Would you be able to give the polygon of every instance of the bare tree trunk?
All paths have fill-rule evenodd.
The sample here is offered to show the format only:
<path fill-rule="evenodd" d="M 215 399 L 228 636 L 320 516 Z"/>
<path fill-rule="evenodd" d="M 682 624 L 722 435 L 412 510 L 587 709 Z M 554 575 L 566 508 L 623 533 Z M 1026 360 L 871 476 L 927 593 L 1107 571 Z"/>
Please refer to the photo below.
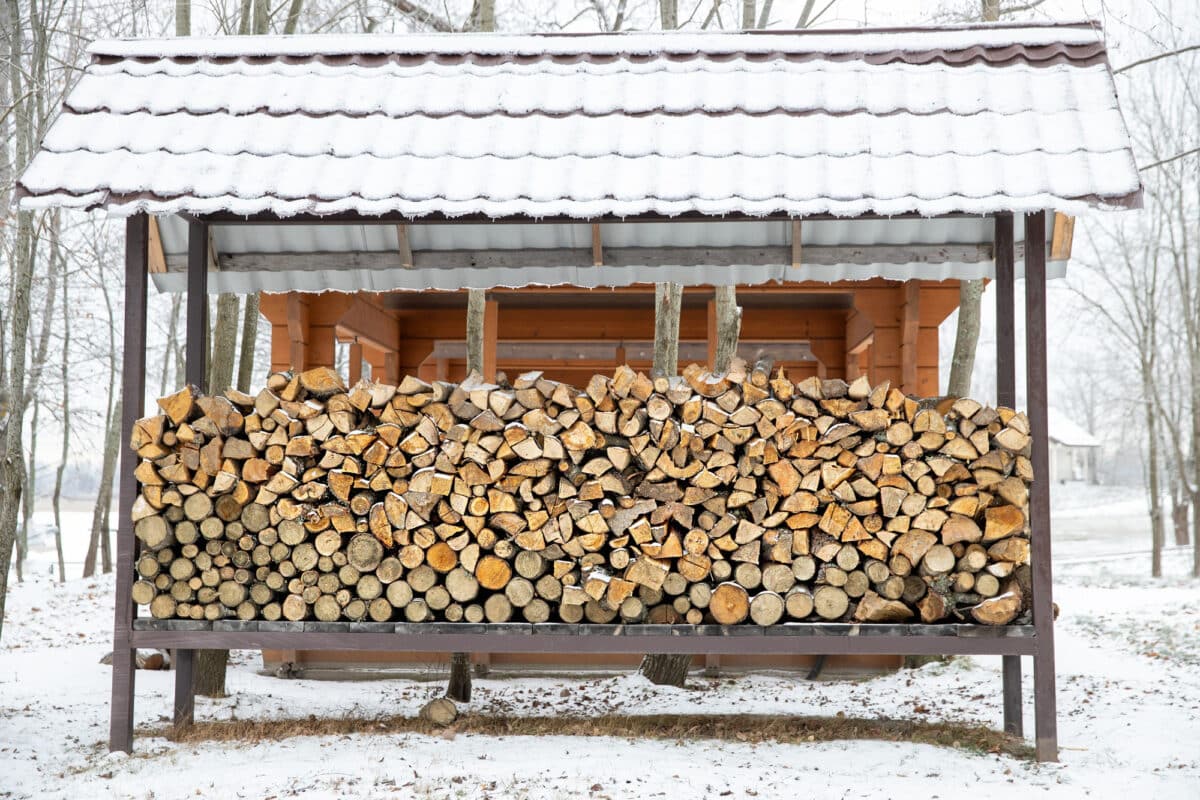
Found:
<path fill-rule="evenodd" d="M 0 446 L 0 637 L 3 632 L 4 609 L 8 577 L 17 530 L 21 489 L 24 483 L 25 464 L 22 443 L 26 371 L 33 269 L 33 228 L 31 212 L 17 212 L 15 245 L 10 257 L 9 323 L 11 332 L 6 337 L 11 361 L 7 367 L 2 410 L 7 408 L 7 417 L 0 416 L 3 427 L 3 442 Z M 16 169 L 22 169 L 28 157 L 32 117 L 28 112 L 31 105 L 24 88 L 23 39 L 21 4 L 18 0 L 7 0 L 4 5 L 2 25 L 9 49 L 5 67 L 8 74 L 10 95 L 18 112 L 11 115 L 14 119 L 14 160 Z"/>
<path fill-rule="evenodd" d="M 655 290 L 655 338 L 652 374 L 671 377 L 678 374 L 678 347 L 679 325 L 682 295 L 682 285 L 675 283 L 657 283 Z"/>
<path fill-rule="evenodd" d="M 253 375 L 259 317 L 259 298 L 257 294 L 250 294 L 246 296 L 241 337 L 237 377 L 237 390 L 244 392 L 249 392 Z"/>
<path fill-rule="evenodd" d="M 105 548 L 103 541 L 109 537 L 108 521 L 113 495 L 114 476 L 120 441 L 120 425 L 122 402 L 119 396 L 111 407 L 106 420 L 106 431 L 99 490 L 93 510 L 93 517 L 91 533 L 83 567 L 82 577 L 89 577 L 95 574 L 98 553 Z"/>
<path fill-rule="evenodd" d="M 256 34 L 263 34 L 268 33 L 270 12 L 268 0 L 254 0 L 252 31 Z"/>
<path fill-rule="evenodd" d="M 283 32 L 286 35 L 291 35 L 296 32 L 300 18 L 303 5 L 303 0 L 291 0 Z"/>
<path fill-rule="evenodd" d="M 24 562 L 28 555 L 29 532 L 32 525 L 36 498 L 36 483 L 38 432 L 41 404 L 35 397 L 32 403 L 32 415 L 30 427 L 30 440 L 28 454 L 28 465 L 22 497 L 22 517 L 16 549 L 16 576 L 19 583 L 24 581 Z"/>
<path fill-rule="evenodd" d="M 171 301 L 171 310 L 166 345 L 165 343 L 159 391 L 159 396 L 164 396 L 168 393 L 171 359 L 176 352 L 179 322 L 181 314 L 182 298 L 180 294 L 174 294 Z"/>
<path fill-rule="evenodd" d="M 484 371 L 484 325 L 486 294 L 484 290 L 474 289 L 469 289 L 466 323 L 466 354 L 467 358 L 466 369 L 468 374 L 474 372 L 482 376 Z"/>
<path fill-rule="evenodd" d="M 64 327 L 61 370 L 62 380 L 62 436 L 59 465 L 57 469 L 52 499 L 52 506 L 54 518 L 54 532 L 59 582 L 65 582 L 65 564 L 63 547 L 61 511 L 61 500 L 63 479 L 68 460 L 71 429 L 70 388 L 71 388 L 69 371 L 71 331 L 72 326 L 68 323 Z M 62 307 L 65 312 L 69 307 L 69 272 L 64 270 L 62 286 Z"/>
<path fill-rule="evenodd" d="M 736 354 L 740 333 L 741 309 L 736 305 L 736 286 L 717 286 L 715 290 L 715 301 L 717 336 L 717 346 L 713 370 L 717 374 L 727 373 Z"/>
<path fill-rule="evenodd" d="M 253 16 L 252 14 L 253 6 L 253 0 L 241 0 L 241 6 L 239 16 L 238 35 L 247 35 L 251 33 Z"/>
<path fill-rule="evenodd" d="M 655 289 L 655 339 L 652 372 L 654 376 L 672 377 L 678 375 L 679 328 L 682 299 L 682 285 L 677 283 L 657 283 Z M 691 655 L 665 654 L 646 654 L 638 671 L 653 683 L 682 687 L 691 659 Z"/>
<path fill-rule="evenodd" d="M 472 686 L 470 671 L 470 658 L 468 653 L 452 653 L 450 661 L 450 675 L 446 695 L 449 699 L 460 702 L 469 702 L 471 698 Z"/>
<path fill-rule="evenodd" d="M 678 13 L 677 0 L 659 0 L 660 22 L 662 30 L 674 30 L 678 28 Z"/>
<path fill-rule="evenodd" d="M 234 361 L 237 347 L 239 303 L 237 294 L 222 293 L 218 296 L 216 318 L 212 333 L 211 355 L 208 372 L 209 382 L 209 391 L 215 394 L 220 393 L 233 386 Z"/>
<path fill-rule="evenodd" d="M 1157 405 L 1152 399 L 1146 402 L 1145 420 L 1148 448 L 1147 460 L 1150 501 L 1150 514 L 1152 526 L 1152 577 L 1162 577 L 1162 554 L 1164 542 L 1164 531 L 1160 473 L 1159 439 Z M 1152 361 L 1142 358 L 1142 390 L 1145 397 L 1152 398 L 1155 391 Z"/>
<path fill-rule="evenodd" d="M 756 16 L 756 7 L 755 0 L 742 0 L 742 16 L 741 25 L 742 29 L 747 30 L 755 28 Z"/>
<path fill-rule="evenodd" d="M 672 686 L 683 689 L 693 658 L 690 654 L 658 654 L 645 656 L 639 668 L 639 673 L 654 684 Z"/>
<path fill-rule="evenodd" d="M 190 35 L 191 25 L 191 0 L 176 0 L 175 11 L 176 36 L 186 36 Z"/>
<path fill-rule="evenodd" d="M 969 280 L 960 282 L 960 298 L 955 342 L 947 391 L 948 396 L 969 396 L 979 336 L 983 286 L 983 280 Z"/>
<path fill-rule="evenodd" d="M 970 391 L 979 337 L 982 300 L 984 281 L 980 279 L 960 281 L 960 296 L 955 341 L 947 390 L 949 396 L 967 396 Z M 999 0 L 981 0 L 980 12 L 982 21 L 989 22 L 998 21 L 1000 13 Z"/>

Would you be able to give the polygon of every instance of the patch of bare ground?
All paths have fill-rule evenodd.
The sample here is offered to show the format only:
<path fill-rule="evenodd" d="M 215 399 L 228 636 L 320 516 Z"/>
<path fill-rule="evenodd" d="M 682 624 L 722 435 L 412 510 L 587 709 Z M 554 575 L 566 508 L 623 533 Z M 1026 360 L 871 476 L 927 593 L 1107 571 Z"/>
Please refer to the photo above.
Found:
<path fill-rule="evenodd" d="M 470 734 L 486 736 L 595 736 L 679 740 L 730 740 L 744 743 L 773 742 L 794 744 L 846 740 L 875 740 L 929 744 L 980 753 L 1002 754 L 1031 761 L 1034 750 L 1021 739 L 981 726 L 888 719 L 865 719 L 849 717 L 790 717 L 759 715 L 668 715 L 576 717 L 525 717 L 494 715 L 467 715 L 443 730 L 416 718 L 391 716 L 373 719 L 344 717 L 248 721 L 244 720 L 201 722 L 183 728 L 167 727 L 140 730 L 144 734 L 160 736 L 179 743 L 246 741 L 275 741 L 294 737 L 413 733 L 443 736 Z"/>

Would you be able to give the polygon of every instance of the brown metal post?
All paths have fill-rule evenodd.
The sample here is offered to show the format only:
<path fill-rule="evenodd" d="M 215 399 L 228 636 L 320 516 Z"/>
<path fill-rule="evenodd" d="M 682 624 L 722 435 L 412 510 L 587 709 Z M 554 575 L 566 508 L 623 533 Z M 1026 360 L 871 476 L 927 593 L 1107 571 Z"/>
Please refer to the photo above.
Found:
<path fill-rule="evenodd" d="M 126 446 L 122 446 L 120 463 L 119 510 L 116 550 L 116 568 L 111 707 L 109 751 L 131 752 L 134 726 L 135 648 L 131 641 L 135 612 L 131 597 L 134 564 L 137 554 L 137 543 L 134 536 L 131 512 L 138 489 L 134 473 L 138 456 Z M 129 443 L 135 421 L 142 416 L 145 387 L 145 371 L 148 256 L 148 218 L 144 213 L 128 217 L 126 225 L 125 280 L 125 310 L 123 348 L 122 403 L 122 443 Z"/>
<path fill-rule="evenodd" d="M 176 649 L 174 653 L 175 686 L 174 703 L 174 724 L 178 727 L 191 725 L 194 720 L 194 686 L 195 650 L 188 649 L 184 650 Z"/>
<path fill-rule="evenodd" d="M 186 342 L 186 382 L 203 390 L 207 390 L 207 363 L 208 303 L 207 291 L 208 275 L 208 224 L 202 221 L 192 220 L 188 222 L 188 244 L 186 322 L 187 327 Z"/>
<path fill-rule="evenodd" d="M 188 226 L 186 346 L 185 363 L 188 382 L 206 392 L 208 369 L 208 304 L 209 226 L 204 221 L 190 220 Z M 174 721 L 177 726 L 189 725 L 194 719 L 194 673 L 195 649 L 176 649 L 173 653 L 173 663 L 176 673 L 174 700 Z"/>
<path fill-rule="evenodd" d="M 1025 216 L 1025 258 L 1027 402 L 1032 440 L 1032 463 L 1034 479 L 1031 489 L 1030 508 L 1033 614 L 1036 634 L 1034 660 L 1035 725 L 1035 748 L 1038 761 L 1058 761 L 1053 626 L 1050 498 L 1048 442 L 1046 252 L 1046 219 L 1044 211 Z"/>
<path fill-rule="evenodd" d="M 997 317 L 996 326 L 997 402 L 1001 406 L 1016 407 L 1016 368 L 1014 252 L 1014 220 L 1011 212 L 994 216 L 994 248 L 996 307 Z M 1021 660 L 1019 656 L 1002 656 L 1003 693 L 1003 722 L 1005 731 L 1016 736 L 1024 736 Z"/>

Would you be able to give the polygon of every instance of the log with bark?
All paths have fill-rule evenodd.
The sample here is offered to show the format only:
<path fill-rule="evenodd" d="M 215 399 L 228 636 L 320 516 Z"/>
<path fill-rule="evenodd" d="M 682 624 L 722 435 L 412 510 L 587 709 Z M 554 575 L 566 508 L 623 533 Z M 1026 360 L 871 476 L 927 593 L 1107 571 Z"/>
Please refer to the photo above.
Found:
<path fill-rule="evenodd" d="M 501 386 L 472 377 L 460 384 L 406 377 L 396 386 L 364 381 L 350 388 L 329 368 L 271 375 L 261 392 L 202 396 L 190 386 L 158 401 L 162 414 L 137 422 L 130 445 L 141 458 L 132 521 L 141 545 L 132 599 L 158 618 L 410 621 L 776 624 L 789 621 L 1022 623 L 1028 619 L 1028 596 L 1016 582 L 1029 560 L 1030 429 L 1024 414 L 962 398 L 916 399 L 886 385 L 808 378 L 794 383 L 767 358 L 749 366 L 736 359 L 721 376 L 691 364 L 679 378 L 650 377 L 626 367 L 593 377 L 582 391 L 533 371 Z"/>

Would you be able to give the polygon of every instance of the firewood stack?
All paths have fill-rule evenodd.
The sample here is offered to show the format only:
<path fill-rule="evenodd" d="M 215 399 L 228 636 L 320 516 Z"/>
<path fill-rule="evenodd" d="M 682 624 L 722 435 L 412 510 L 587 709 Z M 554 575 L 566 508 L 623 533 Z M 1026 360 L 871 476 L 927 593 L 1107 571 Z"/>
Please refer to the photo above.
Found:
<path fill-rule="evenodd" d="M 136 471 L 142 489 L 132 511 L 141 548 L 132 598 L 157 618 L 270 620 L 479 621 L 772 624 L 789 620 L 1009 624 L 1027 619 L 1029 430 L 1026 415 L 964 399 L 917 401 L 886 385 L 808 378 L 796 384 L 765 360 L 718 377 L 693 364 L 680 379 L 649 378 L 624 366 L 578 390 L 533 371 L 502 387 L 471 378 L 459 385 L 406 377 L 398 387 L 365 381 L 348 390 L 332 369 L 273 374 L 258 395 L 201 396 L 191 387 L 157 401 L 163 413 L 138 421 L 131 444 L 142 459 Z"/>

